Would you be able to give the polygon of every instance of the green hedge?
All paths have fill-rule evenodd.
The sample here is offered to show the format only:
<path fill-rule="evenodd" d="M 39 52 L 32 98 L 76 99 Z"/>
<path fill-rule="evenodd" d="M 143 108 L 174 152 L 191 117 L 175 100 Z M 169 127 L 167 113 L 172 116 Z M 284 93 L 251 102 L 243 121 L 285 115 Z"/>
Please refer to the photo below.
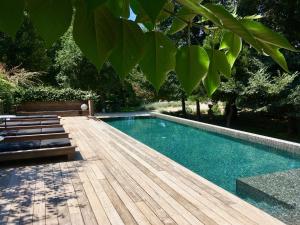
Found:
<path fill-rule="evenodd" d="M 85 91 L 72 89 L 70 88 L 58 89 L 51 87 L 47 87 L 41 86 L 39 87 L 34 87 L 23 89 L 25 88 L 18 89 L 14 94 L 15 98 L 18 103 L 27 102 L 35 102 L 39 101 L 50 102 L 73 101 L 78 100 L 87 100 L 91 99 L 96 101 L 99 97 L 94 93 L 90 91 Z"/>
<path fill-rule="evenodd" d="M 3 113 L 9 113 L 13 104 L 14 104 L 14 93 L 15 89 L 14 85 L 9 82 L 1 77 L 1 73 L 0 75 L 0 114 Z"/>

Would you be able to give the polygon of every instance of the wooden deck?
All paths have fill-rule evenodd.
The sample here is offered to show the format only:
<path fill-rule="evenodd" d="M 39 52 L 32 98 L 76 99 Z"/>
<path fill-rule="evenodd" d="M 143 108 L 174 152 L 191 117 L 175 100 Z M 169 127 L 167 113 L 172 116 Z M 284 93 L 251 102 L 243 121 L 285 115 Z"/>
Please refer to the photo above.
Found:
<path fill-rule="evenodd" d="M 237 224 L 256 224 L 269 225 L 283 223 L 243 201 L 157 152 L 129 137 L 104 123 L 83 117 L 69 117 L 61 119 L 64 125 L 78 147 L 83 160 L 75 161 L 4 169 L 0 169 L 0 224 L 85 224 L 89 225 L 130 224 L 158 225 L 165 224 L 218 224 L 222 225 Z"/>

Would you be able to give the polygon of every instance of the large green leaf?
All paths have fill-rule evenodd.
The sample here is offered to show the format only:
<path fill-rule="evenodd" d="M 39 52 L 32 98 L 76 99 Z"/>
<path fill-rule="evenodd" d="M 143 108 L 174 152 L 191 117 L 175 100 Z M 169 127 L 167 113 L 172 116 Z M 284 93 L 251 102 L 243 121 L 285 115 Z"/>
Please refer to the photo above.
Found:
<path fill-rule="evenodd" d="M 250 32 L 243 26 L 241 22 L 237 19 L 222 6 L 221 5 L 207 4 L 204 6 L 207 8 L 216 16 L 221 20 L 223 27 L 233 32 L 242 38 L 248 43 L 258 50 L 260 53 L 262 49 L 262 48 L 259 42 L 257 42 Z"/>
<path fill-rule="evenodd" d="M 6 33 L 12 37 L 14 37 L 17 31 L 21 25 L 23 20 L 25 3 L 24 4 L 24 0 L 1 0 L 0 5 L 0 31 L 1 31 Z"/>
<path fill-rule="evenodd" d="M 119 75 L 121 79 L 124 79 L 133 68 L 139 62 L 143 55 L 144 50 L 143 33 L 138 25 L 131 21 L 120 19 L 119 24 L 119 32 L 117 36 L 117 44 L 110 57 L 110 61 L 113 67 Z"/>
<path fill-rule="evenodd" d="M 268 55 L 276 62 L 286 71 L 289 72 L 288 66 L 284 56 L 279 50 L 279 48 L 273 45 L 268 44 L 263 42 L 261 42 L 261 43 L 263 47 L 264 52 Z"/>
<path fill-rule="evenodd" d="M 92 12 L 88 13 L 87 7 L 83 0 L 77 2 L 76 13 L 73 28 L 73 36 L 76 43 L 87 58 L 100 70 L 104 62 L 106 61 L 116 44 L 116 37 L 115 28 L 117 27 L 115 19 L 105 5 L 99 7 Z"/>
<path fill-rule="evenodd" d="M 169 31 L 169 34 L 174 34 L 185 28 L 188 24 L 185 22 L 192 22 L 194 18 L 197 14 L 196 14 L 188 8 L 186 7 L 182 7 L 178 12 L 172 23 L 171 27 Z"/>
<path fill-rule="evenodd" d="M 30 15 L 30 17 L 34 25 L 38 32 L 45 41 L 46 45 L 49 47 L 61 36 L 64 34 L 69 27 L 71 23 L 73 11 L 71 0 L 27 0 L 27 5 Z"/>
<path fill-rule="evenodd" d="M 196 87 L 197 87 L 201 80 L 206 74 L 208 72 L 209 64 L 209 58 L 204 48 L 197 46 L 186 46 L 181 48 L 177 51 L 176 60 L 176 73 L 179 81 L 186 92 L 189 96 Z"/>
<path fill-rule="evenodd" d="M 210 60 L 208 72 L 203 81 L 204 86 L 209 96 L 210 96 L 216 91 L 220 84 L 221 80 L 220 76 L 223 75 L 228 78 L 231 76 L 231 68 L 229 63 L 224 52 L 217 50 L 207 50 L 209 57 Z"/>
<path fill-rule="evenodd" d="M 153 1 L 145 0 L 137 0 L 142 8 L 152 21 L 154 24 L 158 16 L 162 10 L 164 5 L 167 3 L 167 0 L 157 0 Z"/>
<path fill-rule="evenodd" d="M 148 16 L 144 10 L 140 5 L 139 7 L 139 3 L 136 3 L 136 0 L 133 0 L 134 3 L 136 11 L 136 22 L 138 23 L 142 23 L 145 27 L 146 25 L 147 29 L 151 30 L 155 27 L 155 23 L 153 23 L 149 16 Z M 161 22 L 163 21 L 170 17 L 170 12 L 171 14 L 174 10 L 174 3 L 173 5 L 172 1 L 167 1 L 163 8 L 163 11 L 162 9 L 157 17 L 156 22 L 157 23 Z M 166 10 L 168 11 L 165 11 Z"/>
<path fill-rule="evenodd" d="M 157 22 L 161 22 L 165 20 L 171 16 L 171 14 L 169 14 L 174 12 L 174 7 L 175 9 L 174 3 L 170 0 L 168 1 L 167 1 L 163 7 L 163 8 L 159 14 L 156 20 Z"/>
<path fill-rule="evenodd" d="M 139 65 L 149 81 L 151 82 L 156 89 L 158 91 L 161 86 L 165 80 L 167 76 L 167 74 L 175 68 L 175 59 L 176 49 L 174 45 L 171 40 L 169 40 L 166 36 L 159 32 L 148 32 L 145 36 L 145 53 Z"/>
<path fill-rule="evenodd" d="M 278 47 L 287 49 L 291 51 L 296 51 L 296 50 L 289 42 L 286 38 L 275 32 L 270 29 L 262 24 L 256 21 L 252 21 L 247 19 L 240 20 L 244 26 L 245 27 L 253 34 L 253 36 L 261 41 Z"/>
<path fill-rule="evenodd" d="M 220 74 L 226 77 L 226 78 L 230 78 L 231 76 L 231 67 L 226 56 L 224 52 L 216 50 L 214 50 L 214 54 L 215 60 L 218 65 L 217 67 Z"/>
<path fill-rule="evenodd" d="M 233 33 L 228 31 L 225 31 L 224 35 L 223 33 L 223 37 L 220 46 L 220 50 L 225 49 L 227 50 L 226 54 L 229 64 L 230 64 L 232 68 L 234 64 L 241 51 L 242 47 L 242 41 L 240 37 Z"/>
<path fill-rule="evenodd" d="M 87 3 L 86 4 L 88 11 L 92 11 L 96 8 L 102 4 L 106 3 L 108 1 L 106 0 L 83 0 Z"/>
<path fill-rule="evenodd" d="M 131 0 L 108 0 L 107 3 L 108 8 L 109 8 L 114 15 L 118 17 L 128 18 L 130 14 L 129 1 Z"/>
<path fill-rule="evenodd" d="M 219 26 L 223 25 L 222 24 L 219 18 L 212 12 L 209 9 L 198 3 L 198 0 L 177 0 L 177 2 L 178 2 L 195 13 L 195 14 L 199 14 L 213 22 L 215 24 Z"/>

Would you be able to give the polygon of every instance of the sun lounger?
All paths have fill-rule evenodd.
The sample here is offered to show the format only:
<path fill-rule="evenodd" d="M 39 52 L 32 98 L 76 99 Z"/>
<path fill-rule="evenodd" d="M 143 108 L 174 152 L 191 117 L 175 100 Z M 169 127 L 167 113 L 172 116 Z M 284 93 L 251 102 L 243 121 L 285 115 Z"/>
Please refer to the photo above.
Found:
<path fill-rule="evenodd" d="M 25 122 L 28 121 L 26 122 L 33 121 L 46 121 L 59 120 L 62 118 L 58 117 L 42 118 L 23 118 L 16 117 L 12 118 L 6 121 L 9 122 L 14 122 L 21 121 L 19 122 L 23 121 Z"/>
<path fill-rule="evenodd" d="M 58 116 L 56 115 L 30 115 L 26 116 L 17 116 L 11 119 L 30 119 L 39 118 L 37 119 L 42 118 L 58 118 Z"/>
<path fill-rule="evenodd" d="M 7 127 L 16 126 L 32 126 L 43 125 L 47 125 L 60 124 L 60 121 L 58 120 L 47 120 L 45 121 L 15 121 L 17 122 L 13 121 L 10 121 L 6 122 L 6 129 Z M 3 128 L 5 125 L 5 124 L 1 124 Z"/>
<path fill-rule="evenodd" d="M 52 124 L 48 125 L 35 125 L 19 126 L 15 126 L 1 127 L 0 125 L 0 131 L 11 130 L 17 130 L 30 129 L 49 128 L 62 127 L 62 125 L 60 124 Z"/>
<path fill-rule="evenodd" d="M 0 161 L 14 160 L 21 159 L 37 158 L 44 157 L 59 156 L 66 155 L 68 158 L 70 160 L 74 158 L 75 150 L 75 146 L 72 146 L 67 133 L 54 133 L 50 134 L 32 135 L 10 136 L 4 137 L 4 141 L 0 142 Z"/>
<path fill-rule="evenodd" d="M 0 136 L 12 136 L 29 135 L 42 134 L 59 133 L 64 133 L 65 131 L 63 127 L 52 127 L 48 128 L 40 128 L 30 129 L 12 130 L 8 130 L 0 131 Z"/>

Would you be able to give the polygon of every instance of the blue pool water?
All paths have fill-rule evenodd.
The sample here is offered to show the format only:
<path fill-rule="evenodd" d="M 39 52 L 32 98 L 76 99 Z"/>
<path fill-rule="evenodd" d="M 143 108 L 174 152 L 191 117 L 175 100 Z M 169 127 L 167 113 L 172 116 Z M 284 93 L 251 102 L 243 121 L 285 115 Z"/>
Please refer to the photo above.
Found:
<path fill-rule="evenodd" d="M 247 177 L 297 168 L 300 168 L 300 159 L 264 146 L 205 131 L 195 128 L 156 118 L 129 118 L 123 119 L 106 120 L 107 123 L 151 147 L 198 174 L 213 182 L 219 186 L 235 194 L 236 194 L 236 179 L 242 177 Z"/>

